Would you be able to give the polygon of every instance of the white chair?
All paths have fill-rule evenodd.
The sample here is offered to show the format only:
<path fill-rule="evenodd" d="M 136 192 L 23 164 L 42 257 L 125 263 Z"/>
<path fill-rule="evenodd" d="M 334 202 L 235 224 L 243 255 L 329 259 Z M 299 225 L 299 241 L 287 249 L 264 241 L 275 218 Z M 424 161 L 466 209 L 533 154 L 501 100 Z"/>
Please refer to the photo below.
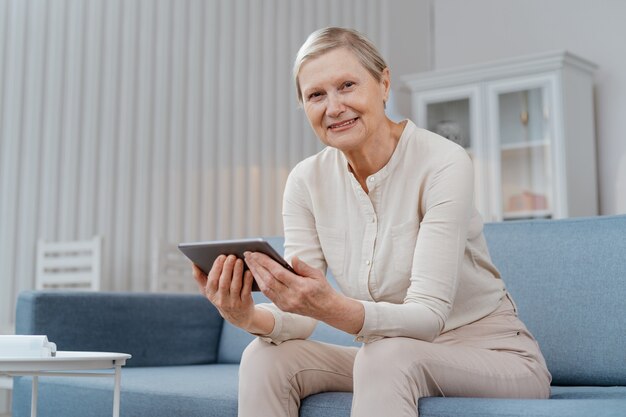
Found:
<path fill-rule="evenodd" d="M 8 376 L 0 375 L 0 416 L 11 417 L 10 411 L 11 409 L 11 401 L 13 386 L 13 377 Z M 4 413 L 10 413 L 8 414 L 2 414 Z"/>
<path fill-rule="evenodd" d="M 151 291 L 156 292 L 197 293 L 198 287 L 192 275 L 191 261 L 183 255 L 175 244 L 159 240 L 153 253 L 151 280 Z"/>
<path fill-rule="evenodd" d="M 47 242 L 42 239 L 38 240 L 37 247 L 36 290 L 60 289 L 91 290 L 96 291 L 100 290 L 102 256 L 102 236 L 96 236 L 90 240 L 65 242 Z"/>

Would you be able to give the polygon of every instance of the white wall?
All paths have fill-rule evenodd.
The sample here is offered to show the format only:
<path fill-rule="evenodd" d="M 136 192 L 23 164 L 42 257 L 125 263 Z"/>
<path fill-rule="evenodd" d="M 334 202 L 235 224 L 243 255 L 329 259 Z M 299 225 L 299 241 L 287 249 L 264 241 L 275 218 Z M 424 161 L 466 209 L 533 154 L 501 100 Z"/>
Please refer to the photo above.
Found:
<path fill-rule="evenodd" d="M 432 69 L 432 28 L 431 24 L 432 6 L 432 0 L 389 0 L 386 7 L 388 32 L 384 38 L 385 44 L 385 57 L 390 68 L 395 104 L 400 115 L 407 117 L 411 114 L 410 103 L 410 95 L 408 91 L 403 91 L 399 82 L 399 76 Z"/>
<path fill-rule="evenodd" d="M 596 133 L 599 176 L 600 208 L 602 214 L 613 214 L 626 213 L 626 142 L 624 120 L 626 109 L 626 27 L 623 22 L 626 17 L 626 2 L 617 0 L 434 0 L 434 67 L 438 69 L 482 62 L 508 57 L 558 49 L 566 49 L 599 65 L 595 78 Z"/>

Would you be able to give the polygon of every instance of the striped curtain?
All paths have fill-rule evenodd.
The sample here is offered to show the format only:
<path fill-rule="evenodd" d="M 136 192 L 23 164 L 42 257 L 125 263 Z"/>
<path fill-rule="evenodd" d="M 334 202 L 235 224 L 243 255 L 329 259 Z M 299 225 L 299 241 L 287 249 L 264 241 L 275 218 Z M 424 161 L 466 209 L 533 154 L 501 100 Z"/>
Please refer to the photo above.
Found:
<path fill-rule="evenodd" d="M 12 323 L 15 295 L 34 286 L 35 245 L 38 238 L 55 241 L 87 239 L 97 234 L 103 236 L 103 290 L 148 290 L 151 255 L 159 238 L 171 242 L 282 234 L 281 201 L 286 176 L 297 162 L 321 149 L 296 101 L 290 71 L 296 51 L 311 31 L 332 24 L 360 29 L 385 50 L 385 0 L 5 0 L 0 3 L 0 330 Z"/>

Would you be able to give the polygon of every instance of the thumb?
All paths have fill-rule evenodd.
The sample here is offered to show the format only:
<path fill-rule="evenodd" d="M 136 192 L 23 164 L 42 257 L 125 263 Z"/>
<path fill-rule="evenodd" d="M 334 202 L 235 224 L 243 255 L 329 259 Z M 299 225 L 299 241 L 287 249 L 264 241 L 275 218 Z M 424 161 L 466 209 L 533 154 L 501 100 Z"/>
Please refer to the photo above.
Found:
<path fill-rule="evenodd" d="M 301 260 L 295 255 L 292 259 L 292 266 L 294 270 L 298 275 L 307 277 L 311 277 L 315 275 L 318 271 L 318 270 L 309 265 L 305 262 Z"/>

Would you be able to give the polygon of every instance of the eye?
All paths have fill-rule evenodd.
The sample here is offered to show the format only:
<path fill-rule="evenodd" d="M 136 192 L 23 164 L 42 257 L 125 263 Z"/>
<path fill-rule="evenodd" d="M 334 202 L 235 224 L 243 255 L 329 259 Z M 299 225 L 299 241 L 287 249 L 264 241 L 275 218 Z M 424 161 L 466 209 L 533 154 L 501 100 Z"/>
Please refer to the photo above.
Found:
<path fill-rule="evenodd" d="M 322 96 L 322 92 L 316 91 L 318 92 L 314 92 L 310 94 L 309 93 L 308 99 L 309 101 L 313 101 L 317 100 Z"/>
<path fill-rule="evenodd" d="M 352 81 L 347 81 L 342 84 L 341 89 L 349 89 L 354 86 L 356 85 L 356 83 Z"/>

